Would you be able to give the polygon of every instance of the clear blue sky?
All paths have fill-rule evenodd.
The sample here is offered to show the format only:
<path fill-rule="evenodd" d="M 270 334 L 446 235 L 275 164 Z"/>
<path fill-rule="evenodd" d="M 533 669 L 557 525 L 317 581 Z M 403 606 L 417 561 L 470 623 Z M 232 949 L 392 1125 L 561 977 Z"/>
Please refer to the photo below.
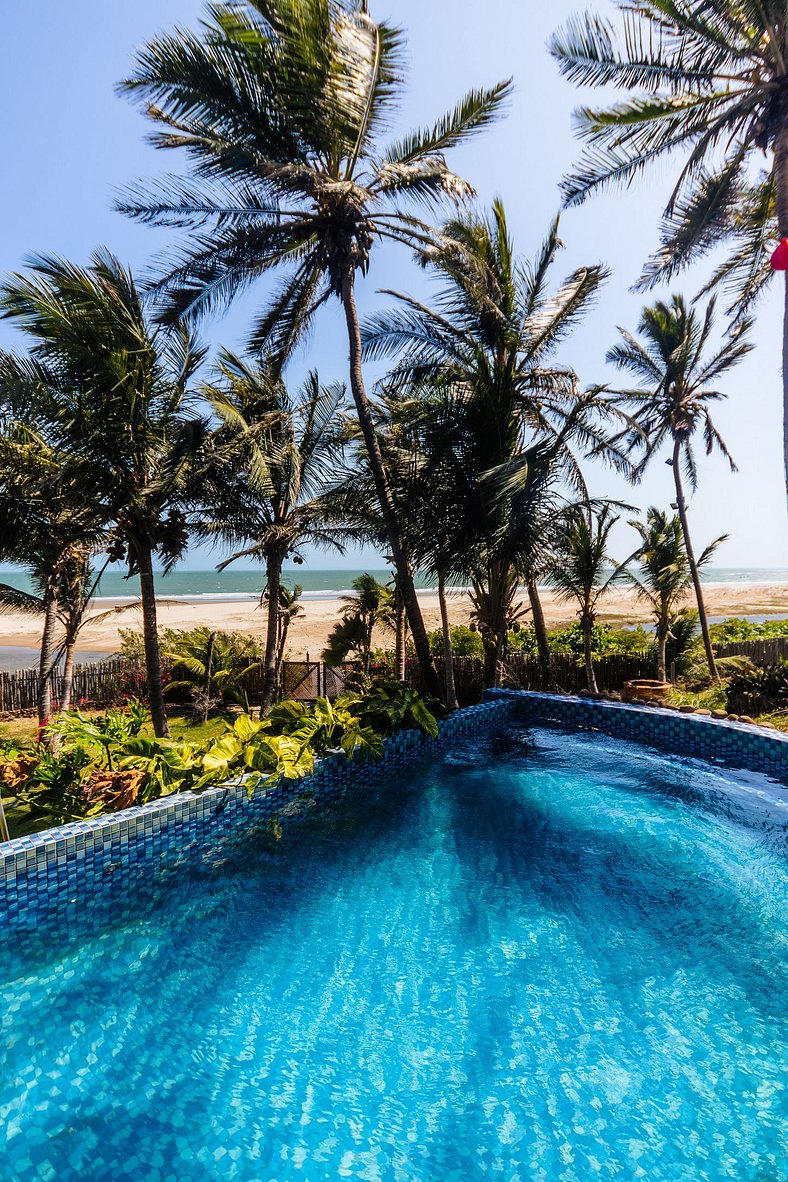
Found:
<path fill-rule="evenodd" d="M 193 26 L 202 10 L 199 0 L 135 0 L 134 4 L 87 0 L 61 5 L 45 0 L 8 4 L 0 44 L 0 103 L 4 165 L 0 199 L 0 273 L 18 269 L 30 251 L 52 251 L 83 262 L 97 245 L 105 244 L 137 268 L 148 265 L 171 232 L 136 226 L 112 211 L 113 194 L 130 180 L 176 167 L 176 156 L 155 151 L 144 143 L 145 120 L 112 90 L 129 68 L 134 48 L 158 30 L 177 24 Z M 559 203 L 557 184 L 577 152 L 569 117 L 579 95 L 560 77 L 544 46 L 551 31 L 579 6 L 578 0 L 515 4 L 510 0 L 424 0 L 371 1 L 374 16 L 393 15 L 408 32 L 412 84 L 401 125 L 429 123 L 471 86 L 513 75 L 518 89 L 508 118 L 453 157 L 454 165 L 476 186 L 481 202 L 502 195 L 519 251 L 533 253 Z M 788 565 L 788 529 L 782 481 L 780 386 L 781 299 L 776 285 L 758 311 L 755 352 L 727 380 L 728 401 L 717 412 L 717 422 L 740 468 L 733 476 L 719 457 L 700 462 L 701 487 L 690 508 L 698 544 L 724 532 L 732 535 L 716 560 L 722 565 Z M 620 323 L 634 329 L 642 299 L 628 291 L 646 254 L 655 245 L 657 217 L 674 169 L 667 167 L 625 193 L 613 191 L 562 217 L 562 237 L 566 245 L 557 267 L 563 272 L 585 262 L 604 261 L 614 272 L 595 309 L 564 349 L 563 360 L 574 365 L 584 385 L 610 378 L 603 359 Z M 336 308 L 325 311 L 295 370 L 317 367 L 326 380 L 345 377 L 347 348 Z M 384 251 L 360 291 L 362 313 L 379 304 L 376 288 L 393 287 L 423 293 L 425 281 L 403 252 Z M 590 472 L 593 491 L 642 505 L 672 501 L 670 470 L 660 462 L 636 490 L 601 468 Z M 240 346 L 254 305 L 265 297 L 265 286 L 258 286 L 224 317 L 203 329 L 209 342 Z M 8 326 L 0 323 L 0 347 L 18 347 L 21 342 Z M 694 271 L 678 286 L 691 295 L 701 284 L 704 271 Z M 632 534 L 621 526 L 616 547 L 622 557 L 632 545 Z M 209 565 L 199 554 L 189 564 Z M 309 565 L 328 565 L 322 555 Z"/>

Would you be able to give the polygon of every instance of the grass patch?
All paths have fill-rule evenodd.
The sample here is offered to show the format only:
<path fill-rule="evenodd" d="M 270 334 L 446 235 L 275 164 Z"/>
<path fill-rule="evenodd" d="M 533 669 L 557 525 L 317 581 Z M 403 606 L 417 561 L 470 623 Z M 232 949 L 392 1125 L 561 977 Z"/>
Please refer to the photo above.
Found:
<path fill-rule="evenodd" d="M 708 688 L 698 691 L 692 691 L 680 686 L 673 687 L 669 695 L 669 703 L 676 706 L 682 706 L 686 705 L 713 710 L 727 710 L 727 705 L 725 688 L 724 684 L 716 684 Z"/>
<path fill-rule="evenodd" d="M 173 712 L 168 717 L 171 738 L 176 741 L 195 743 L 218 737 L 224 730 L 229 716 L 222 714 L 211 716 L 205 724 L 193 721 L 190 712 L 177 713 Z M 34 744 L 37 731 L 37 722 L 35 716 L 27 716 L 0 722 L 0 740 L 12 741 L 26 746 Z M 106 711 L 102 710 L 85 710 L 81 712 L 87 719 L 102 716 Z M 141 733 L 153 738 L 153 731 L 150 721 L 143 726 Z"/>

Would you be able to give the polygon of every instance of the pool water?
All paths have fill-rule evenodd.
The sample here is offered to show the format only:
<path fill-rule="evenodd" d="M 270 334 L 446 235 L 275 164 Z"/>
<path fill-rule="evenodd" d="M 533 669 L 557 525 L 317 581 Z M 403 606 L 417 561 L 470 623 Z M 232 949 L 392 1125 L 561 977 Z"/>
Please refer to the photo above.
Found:
<path fill-rule="evenodd" d="M 788 863 L 786 790 L 769 781 L 610 739 L 544 728 L 480 738 L 325 815 L 234 852 L 226 864 L 201 863 L 140 900 L 137 916 L 33 954 L 4 950 L 1 1005 L 0 1118 L 6 1135 L 3 1181 L 282 1182 L 345 1179 L 389 1182 L 587 1182 L 591 1179 L 769 1182 L 788 1179 Z"/>

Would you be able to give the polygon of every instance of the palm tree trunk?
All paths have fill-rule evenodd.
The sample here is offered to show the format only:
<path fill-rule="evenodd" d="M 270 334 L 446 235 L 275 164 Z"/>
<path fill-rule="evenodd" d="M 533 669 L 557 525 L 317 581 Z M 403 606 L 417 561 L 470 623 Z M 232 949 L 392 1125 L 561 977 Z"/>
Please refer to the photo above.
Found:
<path fill-rule="evenodd" d="M 279 631 L 279 607 L 282 560 L 277 553 L 268 557 L 266 567 L 268 607 L 261 712 L 261 716 L 266 716 L 273 707 L 276 691 L 277 669 L 277 646 Z"/>
<path fill-rule="evenodd" d="M 395 594 L 396 629 L 395 636 L 395 676 L 399 681 L 404 682 L 406 678 L 406 637 L 407 617 L 403 597 L 397 585 Z"/>
<path fill-rule="evenodd" d="M 354 289 L 356 272 L 350 262 L 345 268 L 341 284 L 341 296 L 347 324 L 350 354 L 350 382 L 357 413 L 367 452 L 389 544 L 425 688 L 434 697 L 441 697 L 440 683 L 431 656 L 428 639 L 410 567 L 402 541 L 398 522 L 363 378 L 361 335 Z"/>
<path fill-rule="evenodd" d="M 493 563 L 490 570 L 491 623 L 494 649 L 493 664 L 493 685 L 497 688 L 503 680 L 505 656 L 507 644 L 507 626 L 510 604 L 510 578 L 511 572 L 508 564 Z"/>
<path fill-rule="evenodd" d="M 68 641 L 65 648 L 64 655 L 63 692 L 60 706 L 61 712 L 65 712 L 70 711 L 73 691 L 76 641 L 76 637 L 72 637 Z"/>
<path fill-rule="evenodd" d="M 598 685 L 596 679 L 593 661 L 592 638 L 593 622 L 592 618 L 584 614 L 581 620 L 581 626 L 583 637 L 585 670 L 586 670 L 587 689 L 594 694 L 598 693 Z"/>
<path fill-rule="evenodd" d="M 286 615 L 282 621 L 277 644 L 276 667 L 276 682 L 279 686 L 281 672 L 291 619 L 290 615 Z"/>
<path fill-rule="evenodd" d="M 720 680 L 716 665 L 715 657 L 709 631 L 701 582 L 688 527 L 686 504 L 680 470 L 680 442 L 675 440 L 673 450 L 672 463 L 678 511 L 684 537 L 684 543 L 695 592 L 701 631 L 706 658 L 711 676 L 716 680 Z"/>
<path fill-rule="evenodd" d="M 46 733 L 52 712 L 51 678 L 55 649 L 55 633 L 57 625 L 57 595 L 54 585 L 48 584 L 45 590 L 45 606 L 44 625 L 40 649 L 38 682 L 37 691 L 38 740 L 46 745 L 51 747 L 51 741 Z"/>
<path fill-rule="evenodd" d="M 658 657 L 658 667 L 657 671 L 658 679 L 663 682 L 667 680 L 666 671 L 666 646 L 667 636 L 665 632 L 660 628 L 657 639 Z"/>
<path fill-rule="evenodd" d="M 207 645 L 205 667 L 205 674 L 203 686 L 203 702 L 201 714 L 201 720 L 204 725 L 207 721 L 209 710 L 213 658 L 217 635 L 216 631 L 212 631 L 209 635 Z"/>
<path fill-rule="evenodd" d="M 553 684 L 550 647 L 542 605 L 535 579 L 528 579 L 527 586 L 533 621 L 539 659 L 543 682 L 546 689 L 552 688 Z"/>
<path fill-rule="evenodd" d="M 438 585 L 438 593 L 442 627 L 444 666 L 445 696 L 445 704 L 450 709 L 457 709 L 459 704 L 457 699 L 452 641 L 444 577 L 439 576 Z"/>
<path fill-rule="evenodd" d="M 788 129 L 783 129 L 777 139 L 775 151 L 774 164 L 776 187 L 776 208 L 779 238 L 788 237 Z M 783 436 L 784 476 L 788 495 L 788 270 L 784 277 L 784 309 L 782 355 L 783 411 Z"/>
<path fill-rule="evenodd" d="M 143 626 L 143 635 L 146 669 L 147 691 L 154 733 L 157 738 L 168 738 L 169 734 L 163 691 L 160 650 L 158 637 L 156 597 L 152 561 L 152 548 L 147 539 L 140 539 L 133 542 L 138 564 Z"/>

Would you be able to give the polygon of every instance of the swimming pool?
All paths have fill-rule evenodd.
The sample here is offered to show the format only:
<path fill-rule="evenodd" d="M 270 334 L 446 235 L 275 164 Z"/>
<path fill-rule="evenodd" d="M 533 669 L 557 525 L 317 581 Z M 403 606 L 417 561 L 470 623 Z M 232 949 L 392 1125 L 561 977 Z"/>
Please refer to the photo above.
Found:
<path fill-rule="evenodd" d="M 788 904 L 785 788 L 768 780 L 599 735 L 508 725 L 497 733 L 483 734 L 306 822 L 189 866 L 138 897 L 136 916 L 35 950 L 4 948 L 0 1111 L 7 1138 L 4 1179 L 281 1182 L 344 1179 L 421 1182 L 629 1179 L 775 1182 L 788 1178 L 785 1079 L 788 1068 Z"/>

